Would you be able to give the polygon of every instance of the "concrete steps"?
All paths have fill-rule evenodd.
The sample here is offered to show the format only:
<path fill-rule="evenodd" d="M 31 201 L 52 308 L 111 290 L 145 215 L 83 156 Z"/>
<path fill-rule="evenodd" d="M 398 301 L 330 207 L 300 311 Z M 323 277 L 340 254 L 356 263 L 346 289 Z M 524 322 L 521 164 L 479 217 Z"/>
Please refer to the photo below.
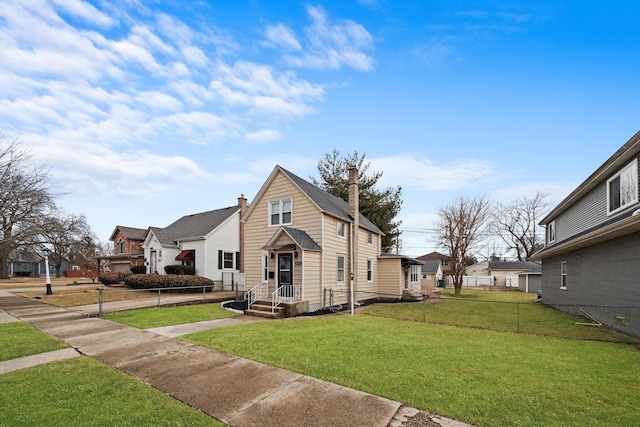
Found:
<path fill-rule="evenodd" d="M 260 300 L 253 303 L 250 309 L 244 311 L 244 315 L 250 315 L 254 316 L 267 318 L 274 319 L 282 318 L 285 310 L 284 306 L 279 306 L 275 308 L 273 312 L 272 311 L 271 301 L 264 301 Z"/>

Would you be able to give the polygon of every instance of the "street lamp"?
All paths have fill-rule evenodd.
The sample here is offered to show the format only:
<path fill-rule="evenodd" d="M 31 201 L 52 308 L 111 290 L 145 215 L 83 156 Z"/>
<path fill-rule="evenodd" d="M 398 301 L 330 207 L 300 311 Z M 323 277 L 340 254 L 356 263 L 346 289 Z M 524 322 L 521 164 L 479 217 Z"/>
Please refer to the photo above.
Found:
<path fill-rule="evenodd" d="M 45 253 L 44 257 L 45 267 L 46 287 L 46 295 L 52 295 L 52 291 L 49 268 L 48 257 L 50 251 L 47 249 L 45 249 Z"/>

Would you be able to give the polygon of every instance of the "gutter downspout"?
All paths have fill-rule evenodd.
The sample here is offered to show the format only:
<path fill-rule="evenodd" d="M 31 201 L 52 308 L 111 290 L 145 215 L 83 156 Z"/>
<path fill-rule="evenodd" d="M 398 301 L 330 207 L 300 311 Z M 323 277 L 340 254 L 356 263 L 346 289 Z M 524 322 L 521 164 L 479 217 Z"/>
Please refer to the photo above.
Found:
<path fill-rule="evenodd" d="M 354 252 L 353 239 L 354 235 L 353 230 L 353 224 L 351 223 L 349 224 L 350 230 L 350 288 L 350 312 L 352 316 L 355 314 L 354 295 Z"/>

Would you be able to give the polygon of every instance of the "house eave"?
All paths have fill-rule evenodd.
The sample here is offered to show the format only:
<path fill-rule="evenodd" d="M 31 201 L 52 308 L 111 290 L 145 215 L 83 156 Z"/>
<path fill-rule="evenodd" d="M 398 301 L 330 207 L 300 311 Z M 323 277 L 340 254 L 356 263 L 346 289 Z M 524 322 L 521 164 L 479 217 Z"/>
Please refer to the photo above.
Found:
<path fill-rule="evenodd" d="M 550 247 L 545 248 L 535 254 L 531 258 L 532 261 L 542 261 L 546 258 L 600 243 L 640 231 L 640 215 L 633 215 L 624 219 L 586 234 L 567 241 L 559 243 Z"/>

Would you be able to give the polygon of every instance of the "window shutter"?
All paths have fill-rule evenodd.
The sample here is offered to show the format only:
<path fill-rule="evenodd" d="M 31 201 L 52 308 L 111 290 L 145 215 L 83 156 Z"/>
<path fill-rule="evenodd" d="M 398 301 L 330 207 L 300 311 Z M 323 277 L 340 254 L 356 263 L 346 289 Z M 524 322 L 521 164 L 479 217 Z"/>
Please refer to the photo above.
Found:
<path fill-rule="evenodd" d="M 222 250 L 218 250 L 218 269 L 223 269 L 223 252 Z"/>
<path fill-rule="evenodd" d="M 240 252 L 236 252 L 236 270 L 240 270 Z"/>

